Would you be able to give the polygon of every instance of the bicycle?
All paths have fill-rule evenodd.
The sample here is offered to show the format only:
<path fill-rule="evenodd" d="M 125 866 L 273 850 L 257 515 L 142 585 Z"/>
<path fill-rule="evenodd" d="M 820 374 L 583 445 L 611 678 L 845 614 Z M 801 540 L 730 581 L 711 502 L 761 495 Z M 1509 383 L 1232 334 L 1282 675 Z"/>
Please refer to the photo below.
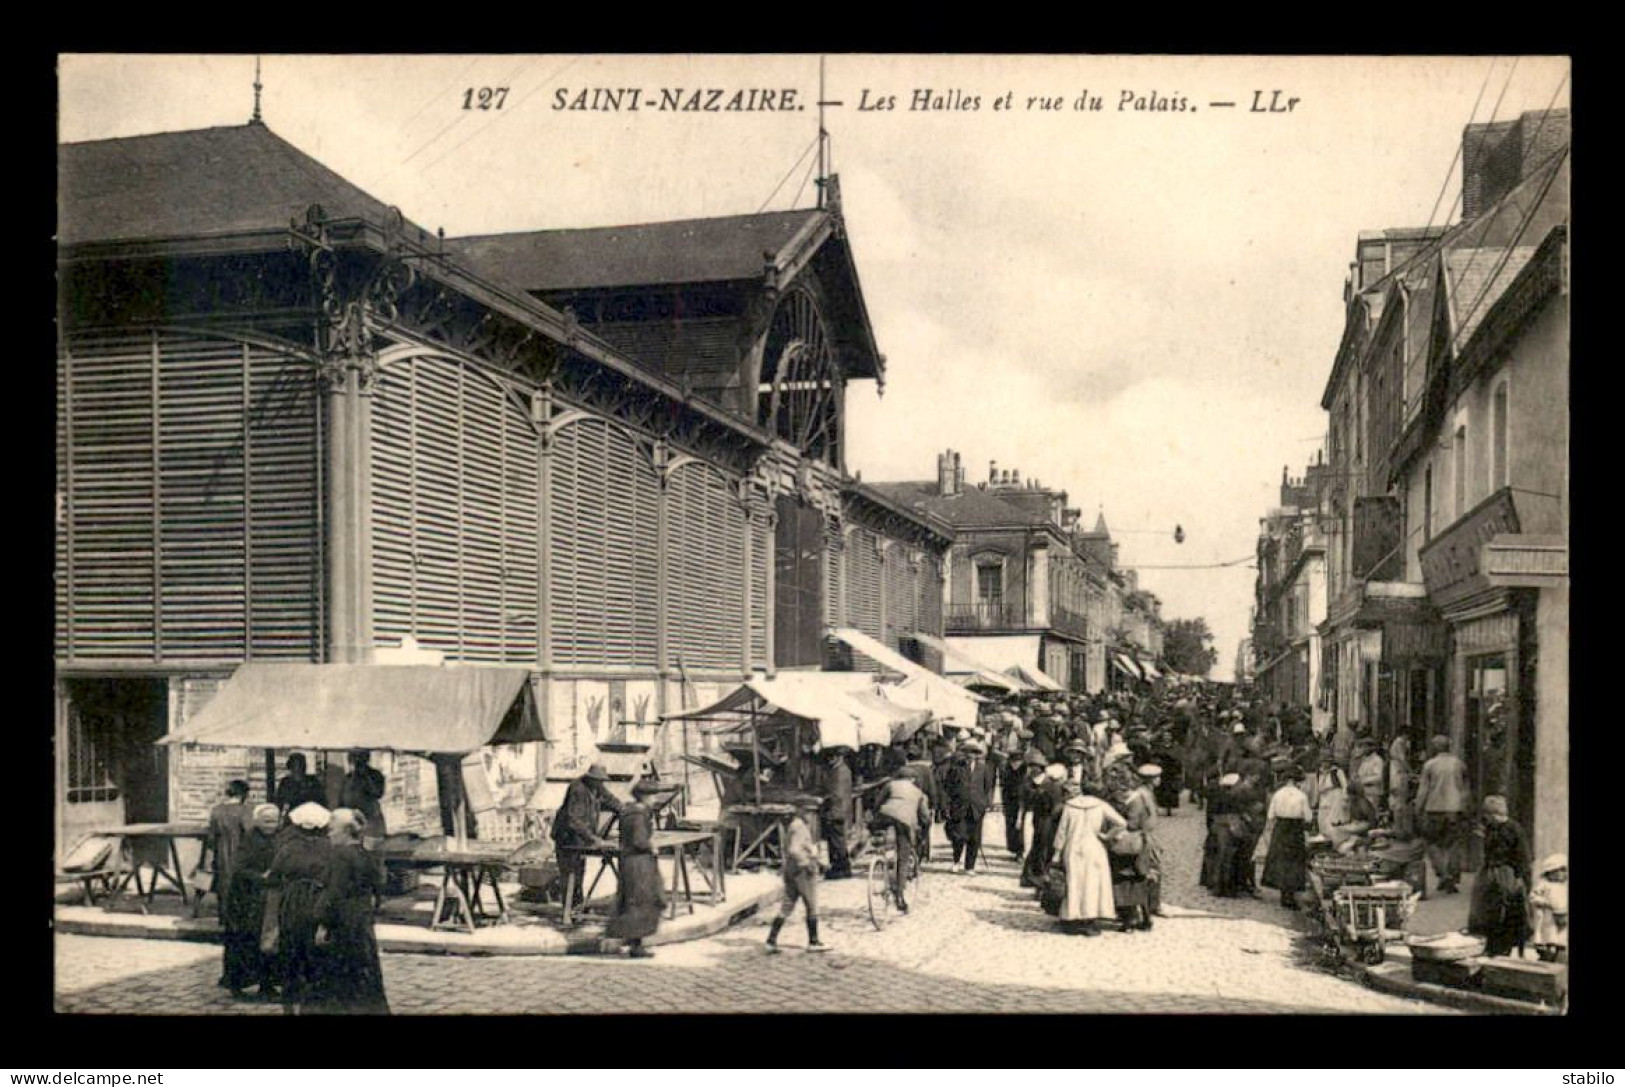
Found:
<path fill-rule="evenodd" d="M 875 852 L 868 865 L 866 879 L 866 899 L 871 922 L 877 930 L 883 930 L 895 904 L 895 877 L 899 860 L 895 825 L 887 824 L 883 826 L 871 826 L 870 846 Z M 911 847 L 908 852 L 907 897 L 916 907 L 922 899 L 921 866 L 917 851 Z"/>

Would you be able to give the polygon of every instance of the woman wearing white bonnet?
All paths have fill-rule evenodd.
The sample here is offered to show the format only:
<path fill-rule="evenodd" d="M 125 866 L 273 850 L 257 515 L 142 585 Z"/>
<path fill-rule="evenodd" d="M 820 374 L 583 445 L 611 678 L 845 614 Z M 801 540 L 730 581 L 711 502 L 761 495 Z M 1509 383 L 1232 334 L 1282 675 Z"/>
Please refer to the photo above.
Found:
<path fill-rule="evenodd" d="M 292 829 L 277 852 L 266 880 L 265 930 L 262 935 L 261 950 L 273 956 L 285 1011 L 293 1015 L 318 998 L 324 971 L 316 947 L 316 932 L 319 923 L 318 904 L 334 849 L 326 832 L 333 818 L 327 807 L 307 801 L 288 812 Z"/>
<path fill-rule="evenodd" d="M 306 802 L 292 809 L 289 814 L 289 820 L 292 825 L 302 830 L 313 831 L 325 831 L 331 823 L 332 813 L 323 805 L 313 802 Z"/>

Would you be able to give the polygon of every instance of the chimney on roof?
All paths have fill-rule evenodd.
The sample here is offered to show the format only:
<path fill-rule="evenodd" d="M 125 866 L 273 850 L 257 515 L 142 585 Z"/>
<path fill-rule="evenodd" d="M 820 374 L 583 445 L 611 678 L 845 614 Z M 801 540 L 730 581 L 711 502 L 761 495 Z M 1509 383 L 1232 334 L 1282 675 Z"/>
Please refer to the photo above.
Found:
<path fill-rule="evenodd" d="M 965 481 L 964 469 L 961 460 L 960 454 L 957 451 L 953 453 L 954 493 L 959 494 L 963 492 Z"/>
<path fill-rule="evenodd" d="M 989 484 L 998 484 L 998 473 L 995 460 L 989 460 Z"/>
<path fill-rule="evenodd" d="M 937 461 L 938 473 L 938 495 L 944 497 L 949 497 L 956 493 L 955 488 L 954 453 L 951 449 L 938 455 Z"/>
<path fill-rule="evenodd" d="M 1016 486 L 1020 486 L 1021 481 L 1020 474 L 1018 469 L 1012 469 L 1010 475 L 1010 482 Z"/>
<path fill-rule="evenodd" d="M 1471 124 L 1464 128 L 1462 143 L 1463 178 L 1462 183 L 1462 217 L 1465 222 L 1476 218 L 1511 191 L 1571 139 L 1571 123 L 1568 109 L 1526 112 L 1513 121 Z"/>

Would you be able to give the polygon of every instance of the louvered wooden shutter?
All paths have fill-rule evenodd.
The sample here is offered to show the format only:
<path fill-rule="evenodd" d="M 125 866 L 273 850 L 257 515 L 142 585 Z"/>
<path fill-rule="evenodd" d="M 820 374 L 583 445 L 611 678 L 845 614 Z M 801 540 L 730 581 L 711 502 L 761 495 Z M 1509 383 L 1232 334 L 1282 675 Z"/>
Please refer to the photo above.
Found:
<path fill-rule="evenodd" d="M 498 378 L 440 357 L 423 357 L 387 367 L 373 394 L 373 496 L 374 624 L 376 636 L 385 642 L 410 634 L 422 644 L 468 661 L 534 663 L 538 656 L 538 442 L 523 410 Z"/>
<path fill-rule="evenodd" d="M 824 609 L 825 625 L 829 627 L 841 627 L 846 625 L 846 618 L 842 610 L 843 582 L 843 571 L 846 560 L 844 550 L 832 546 L 825 549 Z"/>
<path fill-rule="evenodd" d="M 231 355 L 221 351 L 218 344 L 186 342 L 166 345 L 159 378 L 159 496 L 161 623 L 165 651 L 181 657 L 243 656 L 243 644 L 232 645 L 231 630 L 242 631 L 245 610 L 243 416 L 245 369 L 241 349 Z"/>
<path fill-rule="evenodd" d="M 552 473 L 549 548 L 551 567 L 552 653 L 558 667 L 654 669 L 658 604 L 658 480 L 642 451 L 628 432 L 600 420 L 586 420 L 563 428 L 549 458 Z"/>
<path fill-rule="evenodd" d="M 320 532 L 320 459 L 317 448 L 319 394 L 312 370 L 259 346 L 249 346 L 249 407 L 246 462 L 251 656 L 257 659 L 317 659 L 324 641 L 320 604 L 324 593 L 322 543 Z"/>
<path fill-rule="evenodd" d="M 72 590 L 69 639 L 74 658 L 150 659 L 157 656 L 155 474 L 153 399 L 156 339 L 144 336 L 76 340 L 66 351 L 64 374 L 71 434 L 67 520 L 72 547 L 67 559 Z"/>
<path fill-rule="evenodd" d="M 886 551 L 882 568 L 883 586 L 886 601 L 885 618 L 885 631 L 881 641 L 893 649 L 899 648 L 901 635 L 909 630 L 912 592 L 911 577 L 906 554 L 900 546 L 892 545 Z"/>
<path fill-rule="evenodd" d="M 941 562 L 935 555 L 927 555 L 921 566 L 919 582 L 919 630 L 941 636 L 943 629 L 942 611 Z"/>
<path fill-rule="evenodd" d="M 315 387 L 309 364 L 280 352 L 216 338 L 149 332 L 74 337 L 60 363 L 62 476 L 66 505 L 61 553 L 63 647 L 73 659 L 239 660 L 251 656 L 313 659 L 319 655 L 320 570 Z"/>
<path fill-rule="evenodd" d="M 727 481 L 705 467 L 688 464 L 674 473 L 668 486 L 668 637 L 673 664 L 680 660 L 689 672 L 738 672 L 745 634 L 743 537 L 748 525 Z"/>
<path fill-rule="evenodd" d="M 758 512 L 751 516 L 749 526 L 752 536 L 750 581 L 751 603 L 751 664 L 766 667 L 773 663 L 768 659 L 767 642 L 771 606 L 768 587 L 774 547 L 774 534 L 765 515 Z"/>
<path fill-rule="evenodd" d="M 851 580 L 848 592 L 848 621 L 859 630 L 877 639 L 884 639 L 885 633 L 881 628 L 881 595 L 883 586 L 881 560 L 875 549 L 876 537 L 867 529 L 859 527 L 848 543 L 848 569 Z M 873 671 L 877 665 L 860 654 L 854 654 L 854 665 L 862 670 Z"/>

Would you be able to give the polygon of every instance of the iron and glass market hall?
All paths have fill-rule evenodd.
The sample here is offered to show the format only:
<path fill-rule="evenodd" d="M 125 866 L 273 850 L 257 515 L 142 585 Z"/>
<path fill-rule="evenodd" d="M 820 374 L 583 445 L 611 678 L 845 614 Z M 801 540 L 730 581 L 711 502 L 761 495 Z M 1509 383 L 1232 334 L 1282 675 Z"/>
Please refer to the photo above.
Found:
<path fill-rule="evenodd" d="M 557 781 L 579 771 L 616 726 L 707 703 L 760 670 L 841 666 L 826 631 L 852 627 L 896 650 L 917 632 L 940 636 L 948 526 L 859 483 L 845 465 L 844 400 L 851 384 L 885 380 L 832 178 L 820 208 L 644 225 L 447 238 L 413 223 L 258 123 L 73 144 L 60 147 L 60 332 L 57 371 L 56 735 L 59 844 L 97 825 L 204 817 L 227 779 L 245 777 L 258 795 L 276 766 L 259 751 L 157 747 L 153 741 L 185 724 L 243 661 L 370 663 L 392 653 L 529 669 L 548 740 L 492 776 Z M 390 765 L 391 830 L 434 829 L 433 768 L 401 757 Z"/>

